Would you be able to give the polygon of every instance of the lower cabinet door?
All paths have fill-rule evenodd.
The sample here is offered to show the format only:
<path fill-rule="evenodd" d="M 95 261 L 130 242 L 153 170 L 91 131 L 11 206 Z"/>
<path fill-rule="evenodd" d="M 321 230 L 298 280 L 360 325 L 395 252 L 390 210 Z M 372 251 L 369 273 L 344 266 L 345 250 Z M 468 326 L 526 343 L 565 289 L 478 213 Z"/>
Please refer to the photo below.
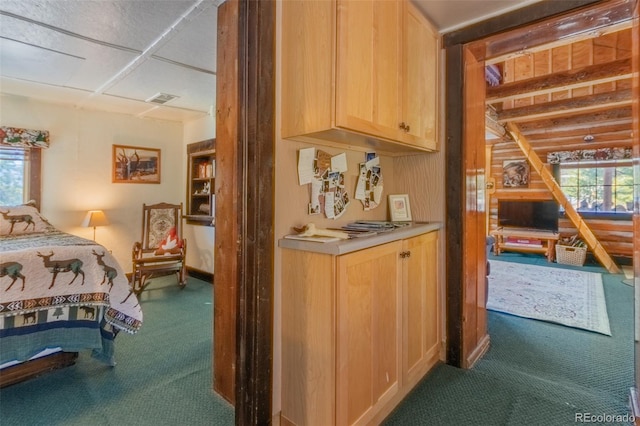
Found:
<path fill-rule="evenodd" d="M 404 240 L 403 249 L 403 317 L 403 377 L 404 385 L 412 385 L 419 380 L 439 356 L 440 329 L 439 300 L 437 280 L 437 254 L 438 232 L 433 232 Z"/>
<path fill-rule="evenodd" d="M 336 415 L 337 425 L 367 424 L 375 415 L 399 390 L 401 358 L 401 290 L 402 270 L 400 255 L 402 243 L 398 241 L 337 257 L 337 314 Z"/>

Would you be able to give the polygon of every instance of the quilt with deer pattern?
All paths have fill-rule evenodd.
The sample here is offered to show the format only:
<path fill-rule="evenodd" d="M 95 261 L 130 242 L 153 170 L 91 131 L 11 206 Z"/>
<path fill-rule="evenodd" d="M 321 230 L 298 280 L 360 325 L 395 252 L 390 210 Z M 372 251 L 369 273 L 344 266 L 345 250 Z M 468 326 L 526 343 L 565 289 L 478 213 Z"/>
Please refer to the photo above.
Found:
<path fill-rule="evenodd" d="M 49 225 L 40 227 L 36 232 L 9 232 L 0 225 L 0 247 L 0 364 L 13 360 L 24 361 L 45 348 L 58 347 L 65 351 L 78 351 L 84 349 L 93 349 L 93 356 L 113 364 L 113 338 L 121 330 L 131 333 L 137 332 L 142 324 L 143 314 L 135 294 L 131 291 L 128 280 L 122 268 L 108 250 L 93 241 L 62 232 Z M 24 223 L 16 222 L 11 224 L 0 224 L 17 229 L 24 227 Z"/>

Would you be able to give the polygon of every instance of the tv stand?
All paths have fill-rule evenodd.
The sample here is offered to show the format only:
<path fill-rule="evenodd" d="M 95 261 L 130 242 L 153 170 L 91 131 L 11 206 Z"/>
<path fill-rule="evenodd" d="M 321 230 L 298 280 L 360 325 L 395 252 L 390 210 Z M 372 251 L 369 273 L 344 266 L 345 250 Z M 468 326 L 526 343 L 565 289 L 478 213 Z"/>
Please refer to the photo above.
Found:
<path fill-rule="evenodd" d="M 535 253 L 540 253 L 544 254 L 549 262 L 555 261 L 555 245 L 559 238 L 559 234 L 557 232 L 545 230 L 539 230 L 524 228 L 499 228 L 489 233 L 496 238 L 494 246 L 494 255 L 499 256 L 502 251 L 513 251 Z"/>

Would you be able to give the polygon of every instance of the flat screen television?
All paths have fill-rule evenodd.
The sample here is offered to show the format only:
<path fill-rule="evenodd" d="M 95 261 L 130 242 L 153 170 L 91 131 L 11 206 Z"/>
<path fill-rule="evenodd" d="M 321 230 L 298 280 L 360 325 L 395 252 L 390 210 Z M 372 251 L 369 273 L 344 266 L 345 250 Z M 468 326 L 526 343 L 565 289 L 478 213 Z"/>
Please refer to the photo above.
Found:
<path fill-rule="evenodd" d="M 545 230 L 557 232 L 558 228 L 559 204 L 554 201 L 524 200 L 498 200 L 498 227 L 510 227 L 525 228 L 535 230 Z"/>

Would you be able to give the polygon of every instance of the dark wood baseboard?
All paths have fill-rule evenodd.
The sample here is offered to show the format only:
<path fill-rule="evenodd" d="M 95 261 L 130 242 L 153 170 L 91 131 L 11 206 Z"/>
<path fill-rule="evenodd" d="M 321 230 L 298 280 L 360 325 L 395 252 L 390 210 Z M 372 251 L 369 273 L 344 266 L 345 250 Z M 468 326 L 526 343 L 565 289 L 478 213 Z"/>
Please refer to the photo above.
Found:
<path fill-rule="evenodd" d="M 52 354 L 9 367 L 0 370 L 0 388 L 18 383 L 28 379 L 34 378 L 50 371 L 70 366 L 74 364 L 78 356 L 78 352 L 57 352 Z"/>
<path fill-rule="evenodd" d="M 190 267 L 187 267 L 187 271 L 188 275 L 194 278 L 213 284 L 213 280 L 214 274 L 209 272 L 204 271 L 194 268 Z"/>

